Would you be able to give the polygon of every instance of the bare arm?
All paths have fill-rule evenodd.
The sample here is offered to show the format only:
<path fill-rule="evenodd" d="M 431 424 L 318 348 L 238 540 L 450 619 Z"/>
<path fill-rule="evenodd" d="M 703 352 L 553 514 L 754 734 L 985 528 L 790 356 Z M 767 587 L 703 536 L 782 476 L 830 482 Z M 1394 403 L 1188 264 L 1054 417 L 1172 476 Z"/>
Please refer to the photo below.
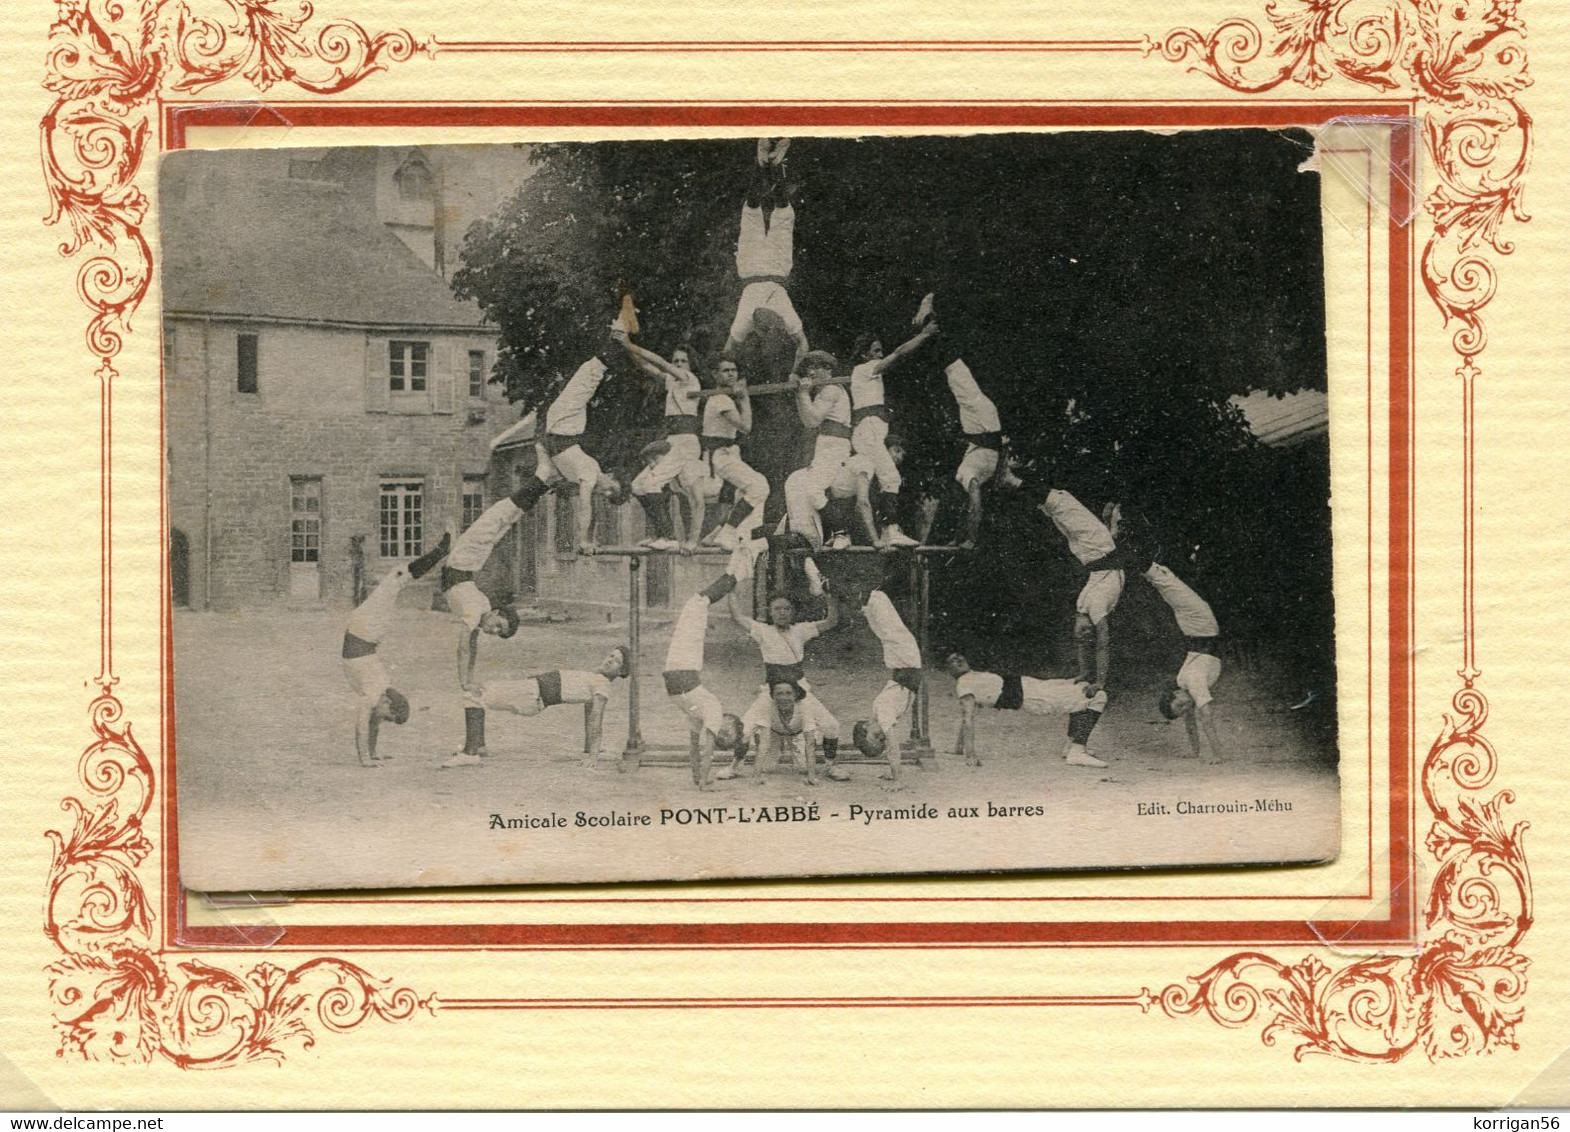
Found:
<path fill-rule="evenodd" d="M 922 497 L 919 509 L 920 521 L 916 536 L 919 543 L 927 546 L 938 511 L 939 503 L 936 497 L 928 495 Z"/>
<path fill-rule="evenodd" d="M 596 695 L 584 705 L 585 719 L 585 736 L 584 753 L 588 763 L 596 759 L 601 746 L 604 712 L 607 701 L 604 696 Z"/>
<path fill-rule="evenodd" d="M 815 429 L 821 425 L 826 415 L 827 405 L 820 409 L 816 401 L 809 397 L 807 382 L 797 380 L 796 389 L 796 399 L 798 415 L 804 426 L 810 429 Z"/>
<path fill-rule="evenodd" d="M 701 736 L 697 739 L 694 757 L 694 771 L 700 791 L 712 789 L 712 768 L 715 745 L 715 734 L 704 726 Z"/>
<path fill-rule="evenodd" d="M 741 411 L 723 410 L 718 414 L 721 420 L 729 424 L 742 433 L 750 432 L 751 424 L 750 401 L 744 415 Z"/>
<path fill-rule="evenodd" d="M 661 370 L 636 354 L 632 354 L 635 365 L 643 372 L 651 377 L 660 378 L 666 377 Z M 630 344 L 626 344 L 629 346 L 630 353 Z"/>
<path fill-rule="evenodd" d="M 771 727 L 766 726 L 758 730 L 753 741 L 754 753 L 753 781 L 760 783 L 764 780 L 766 770 L 777 764 L 778 756 L 775 737 Z"/>
<path fill-rule="evenodd" d="M 1104 619 L 1094 625 L 1096 678 L 1092 694 L 1106 687 L 1110 663 L 1110 634 L 1108 622 Z"/>
<path fill-rule="evenodd" d="M 678 542 L 687 542 L 687 535 L 685 519 L 680 501 L 681 496 L 674 492 L 667 494 L 667 505 L 671 518 L 671 529 Z"/>
<path fill-rule="evenodd" d="M 705 494 L 701 485 L 696 485 L 687 490 L 686 495 L 690 503 L 691 517 L 691 527 L 684 544 L 695 550 L 703 532 L 707 507 Z"/>
<path fill-rule="evenodd" d="M 929 339 L 937 333 L 937 321 L 931 320 L 918 333 L 891 352 L 875 362 L 873 372 L 878 375 L 885 375 L 892 367 L 918 349 Z"/>
<path fill-rule="evenodd" d="M 961 698 L 962 718 L 959 732 L 956 743 L 955 755 L 964 757 L 968 765 L 979 765 L 975 744 L 975 722 L 977 702 L 973 695 L 968 695 Z"/>
<path fill-rule="evenodd" d="M 358 760 L 361 766 L 371 766 L 374 760 L 379 720 L 374 708 L 369 711 L 365 710 L 363 702 L 357 706 L 355 739 Z"/>
<path fill-rule="evenodd" d="M 1185 728 L 1193 755 L 1198 759 L 1201 755 L 1201 749 L 1199 728 L 1193 711 L 1184 715 Z"/>
<path fill-rule="evenodd" d="M 688 376 L 686 372 L 668 361 L 653 351 L 629 341 L 624 341 L 623 346 L 639 367 L 651 376 L 665 377 L 668 388 L 670 382 L 683 380 Z"/>
<path fill-rule="evenodd" d="M 872 546 L 881 548 L 886 545 L 879 531 L 870 500 L 868 477 L 858 477 L 856 484 L 856 506 L 858 515 Z"/>
<path fill-rule="evenodd" d="M 477 628 L 465 634 L 460 634 L 457 651 L 458 676 L 460 687 L 467 691 L 472 688 L 474 670 L 477 658 L 478 640 L 481 631 Z"/>
<path fill-rule="evenodd" d="M 982 486 L 979 480 L 973 480 L 967 488 L 968 502 L 967 521 L 966 530 L 968 543 L 974 545 L 978 539 L 983 510 Z"/>
<path fill-rule="evenodd" d="M 839 626 L 841 618 L 841 612 L 839 603 L 834 593 L 830 590 L 826 593 L 827 615 L 825 619 L 815 624 L 819 635 L 827 633 Z"/>
<path fill-rule="evenodd" d="M 737 407 L 737 414 L 733 421 L 742 432 L 750 434 L 753 422 L 752 407 L 749 394 L 745 386 L 739 386 L 733 395 L 733 400 Z M 727 413 L 726 418 L 731 420 L 731 415 Z"/>
<path fill-rule="evenodd" d="M 736 604 L 736 591 L 732 591 L 727 597 L 727 607 L 732 620 L 750 636 L 753 628 L 758 623 L 741 613 Z"/>
<path fill-rule="evenodd" d="M 1198 720 L 1198 727 L 1202 729 L 1205 737 L 1209 742 L 1212 758 L 1206 761 L 1217 763 L 1222 762 L 1223 754 L 1223 749 L 1218 737 L 1214 719 L 1214 715 L 1210 703 L 1196 707 L 1189 717 L 1192 727 L 1196 716 Z M 1195 741 L 1197 754 L 1197 735 Z"/>

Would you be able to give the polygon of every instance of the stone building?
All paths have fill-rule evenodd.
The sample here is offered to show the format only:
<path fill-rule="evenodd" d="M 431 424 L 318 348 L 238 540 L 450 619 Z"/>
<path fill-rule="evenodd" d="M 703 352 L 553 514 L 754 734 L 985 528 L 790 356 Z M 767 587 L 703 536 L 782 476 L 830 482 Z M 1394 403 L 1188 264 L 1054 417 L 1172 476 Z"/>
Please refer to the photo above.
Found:
<path fill-rule="evenodd" d="M 163 325 L 171 583 L 175 605 L 220 609 L 291 602 L 345 604 L 389 568 L 429 548 L 449 522 L 461 528 L 508 487 L 492 482 L 489 439 L 514 422 L 515 414 L 489 382 L 498 337 L 474 305 L 456 300 L 444 278 L 440 152 L 355 149 L 318 157 L 309 152 L 180 152 L 166 157 L 161 178 Z M 493 561 L 488 586 L 502 597 L 526 582 L 512 548 L 536 536 L 520 531 Z"/>

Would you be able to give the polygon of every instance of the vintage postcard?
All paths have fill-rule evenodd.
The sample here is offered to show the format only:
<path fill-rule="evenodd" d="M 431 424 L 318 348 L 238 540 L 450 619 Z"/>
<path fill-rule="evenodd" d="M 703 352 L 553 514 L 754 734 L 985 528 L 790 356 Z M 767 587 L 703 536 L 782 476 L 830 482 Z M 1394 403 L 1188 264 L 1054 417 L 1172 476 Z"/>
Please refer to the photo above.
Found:
<path fill-rule="evenodd" d="M 1302 862 L 1334 859 L 1340 847 L 1331 450 L 1321 198 L 1311 132 L 1242 129 L 564 143 L 537 146 L 215 150 L 170 154 L 159 167 L 175 728 L 182 882 L 197 892 Z"/>
<path fill-rule="evenodd" d="M 1533 3 L 1188 0 L 1176 5 L 869 5 L 497 6 L 361 0 L 32 0 L 6 7 L 9 308 L 10 544 L 4 672 L 17 742 L 5 823 L 2 1102 L 22 1109 L 1463 1105 L 1566 1104 L 1566 869 L 1557 676 L 1568 664 L 1559 545 L 1566 172 L 1563 17 Z"/>

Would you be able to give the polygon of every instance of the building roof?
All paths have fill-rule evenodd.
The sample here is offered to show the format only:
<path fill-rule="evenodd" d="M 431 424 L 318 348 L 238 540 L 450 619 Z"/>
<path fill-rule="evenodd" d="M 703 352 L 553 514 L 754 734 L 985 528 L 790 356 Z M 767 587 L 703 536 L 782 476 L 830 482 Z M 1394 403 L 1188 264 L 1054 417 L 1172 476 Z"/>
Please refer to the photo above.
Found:
<path fill-rule="evenodd" d="M 1252 432 L 1264 444 L 1275 447 L 1289 447 L 1325 434 L 1328 427 L 1328 401 L 1324 391 L 1304 390 L 1279 396 L 1260 390 L 1253 390 L 1249 394 L 1231 397 L 1231 402 L 1242 410 Z"/>
<path fill-rule="evenodd" d="M 337 184 L 278 178 L 276 157 L 258 161 L 256 153 L 191 151 L 166 155 L 161 168 L 162 282 L 165 312 L 364 326 L 475 329 L 485 324 L 479 307 L 454 297 L 447 283 L 364 206 Z"/>
<path fill-rule="evenodd" d="M 531 411 L 507 429 L 491 439 L 490 446 L 492 453 L 532 445 L 536 441 L 537 413 Z"/>

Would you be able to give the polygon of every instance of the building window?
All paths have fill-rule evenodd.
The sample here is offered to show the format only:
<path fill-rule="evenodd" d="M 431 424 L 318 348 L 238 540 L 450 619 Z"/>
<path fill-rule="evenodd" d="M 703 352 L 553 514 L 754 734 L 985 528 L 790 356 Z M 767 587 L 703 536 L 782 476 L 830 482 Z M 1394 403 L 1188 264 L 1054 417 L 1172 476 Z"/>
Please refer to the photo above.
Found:
<path fill-rule="evenodd" d="M 408 201 L 433 201 L 435 196 L 435 182 L 431 168 L 417 151 L 409 157 L 394 173 L 393 177 L 400 199 Z"/>
<path fill-rule="evenodd" d="M 244 394 L 254 394 L 258 392 L 259 336 L 254 333 L 239 333 L 237 337 L 237 392 Z"/>
<path fill-rule="evenodd" d="M 318 477 L 296 477 L 291 479 L 291 563 L 316 563 L 320 560 L 322 480 Z"/>
<path fill-rule="evenodd" d="M 382 558 L 412 558 L 423 554 L 423 481 L 390 480 L 381 482 L 379 512 L 379 553 Z"/>
<path fill-rule="evenodd" d="M 423 392 L 427 387 L 430 344 L 426 342 L 404 341 L 389 341 L 389 389 L 393 392 Z"/>
<path fill-rule="evenodd" d="M 461 501 L 461 530 L 466 530 L 478 519 L 485 509 L 485 475 L 468 475 L 463 477 L 463 485 Z"/>
<path fill-rule="evenodd" d="M 163 329 L 162 352 L 163 367 L 166 373 L 172 370 L 176 351 L 176 327 L 166 324 Z"/>
<path fill-rule="evenodd" d="M 485 352 L 481 350 L 470 350 L 468 356 L 469 397 L 473 399 L 483 399 L 485 395 Z"/>

